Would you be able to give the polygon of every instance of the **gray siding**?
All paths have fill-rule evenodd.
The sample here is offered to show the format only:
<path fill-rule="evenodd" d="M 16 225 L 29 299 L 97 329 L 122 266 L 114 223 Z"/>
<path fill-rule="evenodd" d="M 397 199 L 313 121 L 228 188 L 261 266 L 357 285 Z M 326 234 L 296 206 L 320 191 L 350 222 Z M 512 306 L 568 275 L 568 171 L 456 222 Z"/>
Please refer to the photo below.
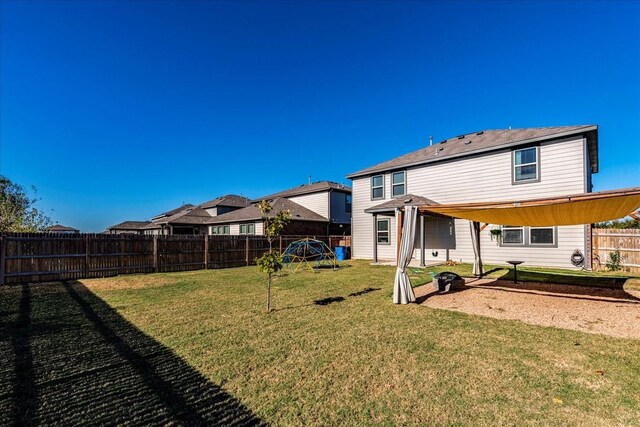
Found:
<path fill-rule="evenodd" d="M 440 203 L 526 199 L 587 192 L 588 173 L 584 147 L 586 143 L 580 136 L 560 141 L 547 142 L 540 144 L 540 182 L 512 185 L 511 149 L 487 154 L 407 169 L 407 192 L 429 198 Z M 486 263 L 503 263 L 507 260 L 516 258 L 524 260 L 528 265 L 572 267 L 569 259 L 574 249 L 585 249 L 584 226 L 558 227 L 558 248 L 501 247 L 492 241 L 488 228 L 482 233 L 483 258 Z M 353 258 L 373 258 L 373 222 L 371 214 L 365 214 L 363 210 L 390 199 L 390 177 L 388 172 L 385 177 L 385 200 L 370 201 L 370 177 L 353 179 Z M 445 260 L 448 248 L 435 246 L 448 246 L 450 259 L 466 262 L 472 261 L 473 257 L 468 220 L 455 220 L 452 227 L 448 224 L 436 226 L 428 221 L 426 235 L 427 260 L 434 259 Z M 382 259 L 395 259 L 395 220 L 391 220 L 391 245 L 378 247 L 378 256 Z M 455 238 L 455 247 L 451 248 L 451 241 L 442 243 L 450 232 L 450 238 Z M 438 257 L 431 256 L 433 249 L 438 251 Z M 416 250 L 415 257 L 419 259 L 419 254 Z"/>

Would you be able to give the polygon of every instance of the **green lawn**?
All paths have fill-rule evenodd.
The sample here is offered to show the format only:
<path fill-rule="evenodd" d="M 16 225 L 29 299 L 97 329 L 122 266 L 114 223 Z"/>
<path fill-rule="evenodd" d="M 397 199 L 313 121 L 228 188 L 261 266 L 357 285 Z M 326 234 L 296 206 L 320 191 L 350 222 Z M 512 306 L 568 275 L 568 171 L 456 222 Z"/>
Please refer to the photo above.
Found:
<path fill-rule="evenodd" d="M 274 425 L 493 425 L 640 425 L 640 342 L 463 314 L 414 305 L 398 306 L 391 303 L 394 268 L 353 261 L 340 271 L 300 272 L 278 276 L 273 292 L 274 313 L 264 314 L 264 277 L 255 267 L 84 280 L 82 284 L 54 284 L 0 289 L 0 425 L 33 421 L 42 424 L 212 424 L 245 425 L 263 422 Z M 429 280 L 422 272 L 413 279 Z"/>

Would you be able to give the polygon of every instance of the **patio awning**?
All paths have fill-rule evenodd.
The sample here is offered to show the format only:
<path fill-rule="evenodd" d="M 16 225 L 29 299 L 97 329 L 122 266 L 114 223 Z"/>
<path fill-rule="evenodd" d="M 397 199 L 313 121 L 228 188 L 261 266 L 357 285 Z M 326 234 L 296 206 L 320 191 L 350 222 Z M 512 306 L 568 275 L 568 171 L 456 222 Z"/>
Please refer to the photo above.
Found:
<path fill-rule="evenodd" d="M 633 188 L 539 199 L 514 201 L 429 205 L 419 206 L 420 213 L 435 213 L 452 217 L 491 224 L 519 226 L 552 226 L 590 224 L 622 218 L 632 213 L 640 207 L 640 187 Z"/>

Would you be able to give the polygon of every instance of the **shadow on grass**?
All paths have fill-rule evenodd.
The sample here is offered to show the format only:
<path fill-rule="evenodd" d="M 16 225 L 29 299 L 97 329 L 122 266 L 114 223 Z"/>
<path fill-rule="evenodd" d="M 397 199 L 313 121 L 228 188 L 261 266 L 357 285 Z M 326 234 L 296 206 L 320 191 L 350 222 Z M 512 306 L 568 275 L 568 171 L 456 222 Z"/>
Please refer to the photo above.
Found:
<path fill-rule="evenodd" d="M 87 425 L 104 424 L 183 425 L 266 425 L 246 407 L 219 386 L 210 382 L 166 347 L 140 331 L 80 283 L 70 282 L 62 284 L 24 285 L 18 298 L 8 302 L 17 305 L 17 314 L 0 322 L 0 343 L 10 343 L 0 347 L 0 355 L 7 365 L 0 372 L 0 425 Z"/>

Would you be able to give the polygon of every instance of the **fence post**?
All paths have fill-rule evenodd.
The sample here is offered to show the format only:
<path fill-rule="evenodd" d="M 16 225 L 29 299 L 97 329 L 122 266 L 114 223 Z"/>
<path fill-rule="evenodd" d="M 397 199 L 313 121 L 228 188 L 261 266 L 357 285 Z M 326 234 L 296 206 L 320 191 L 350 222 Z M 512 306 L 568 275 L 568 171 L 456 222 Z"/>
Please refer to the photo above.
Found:
<path fill-rule="evenodd" d="M 89 262 L 90 244 L 89 237 L 88 233 L 85 237 L 85 253 L 84 274 L 84 278 L 88 278 L 89 276 Z"/>
<path fill-rule="evenodd" d="M 246 265 L 249 266 L 249 236 L 247 235 L 245 239 L 245 251 Z"/>
<path fill-rule="evenodd" d="M 6 237 L 1 237 L 0 235 L 0 285 L 4 285 L 5 283 L 6 249 Z"/>
<path fill-rule="evenodd" d="M 208 234 L 205 234 L 204 237 L 204 258 L 203 256 L 204 262 L 204 269 L 208 269 L 209 251 L 209 238 Z"/>
<path fill-rule="evenodd" d="M 282 236 L 279 236 L 279 251 L 282 255 L 282 245 L 283 241 L 282 240 Z"/>
<path fill-rule="evenodd" d="M 153 239 L 153 270 L 154 272 L 158 272 L 158 236 L 154 234 Z"/>

